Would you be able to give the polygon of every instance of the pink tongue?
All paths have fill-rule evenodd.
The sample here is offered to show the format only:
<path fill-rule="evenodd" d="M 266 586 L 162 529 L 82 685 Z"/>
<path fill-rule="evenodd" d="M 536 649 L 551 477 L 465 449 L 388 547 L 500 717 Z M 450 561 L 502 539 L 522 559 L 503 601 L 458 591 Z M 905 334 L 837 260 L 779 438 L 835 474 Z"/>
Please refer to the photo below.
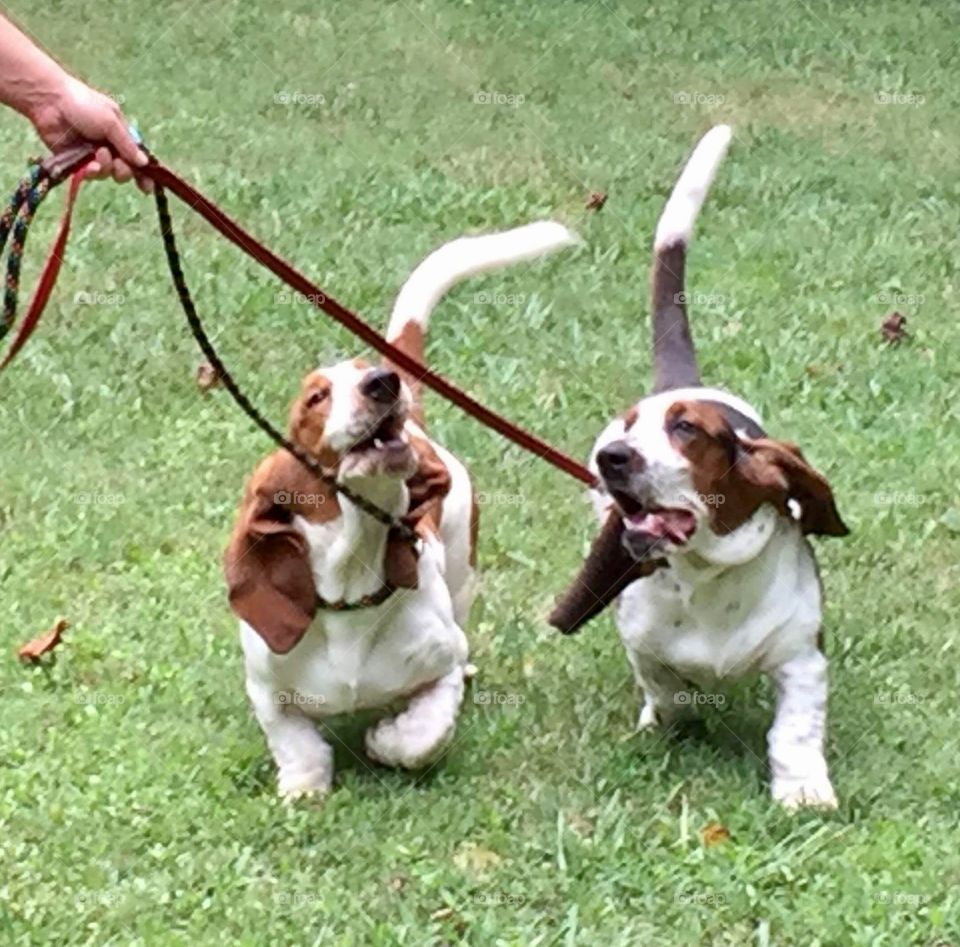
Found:
<path fill-rule="evenodd" d="M 667 538 L 678 544 L 686 542 L 692 534 L 695 528 L 695 517 L 690 511 L 676 509 L 665 509 L 656 511 L 632 515 L 627 518 L 630 526 L 652 536 Z"/>

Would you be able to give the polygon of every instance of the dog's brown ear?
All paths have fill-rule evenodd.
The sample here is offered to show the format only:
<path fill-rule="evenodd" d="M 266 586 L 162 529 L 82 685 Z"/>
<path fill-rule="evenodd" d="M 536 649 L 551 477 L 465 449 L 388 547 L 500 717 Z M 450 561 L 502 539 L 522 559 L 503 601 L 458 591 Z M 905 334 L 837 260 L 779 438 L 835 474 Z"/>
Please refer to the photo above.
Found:
<path fill-rule="evenodd" d="M 452 480 L 449 471 L 428 439 L 422 437 L 412 436 L 411 441 L 417 457 L 417 470 L 406 482 L 410 495 L 409 509 L 406 519 L 416 528 L 431 528 L 435 530 L 439 527 L 443 500 L 450 491 Z"/>
<path fill-rule="evenodd" d="M 799 447 L 792 443 L 766 438 L 740 438 L 743 452 L 737 466 L 742 476 L 759 490 L 786 515 L 797 518 L 804 533 L 843 537 L 850 531 L 840 517 L 829 482 L 806 461 Z M 790 500 L 799 507 L 795 516 Z"/>
<path fill-rule="evenodd" d="M 638 561 L 630 555 L 623 545 L 624 524 L 620 514 L 611 511 L 600 533 L 595 540 L 588 555 L 574 580 L 558 600 L 548 619 L 549 623 L 565 634 L 571 634 L 609 605 L 631 583 L 650 574 L 665 564 L 662 558 Z"/>
<path fill-rule="evenodd" d="M 281 451 L 267 459 L 255 473 L 247 489 L 236 526 L 225 555 L 225 570 L 231 609 L 257 631 L 274 653 L 287 653 L 298 643 L 311 623 L 317 609 L 317 596 L 306 539 L 293 527 L 292 493 L 303 476 L 291 466 L 299 463 L 285 451 Z"/>
<path fill-rule="evenodd" d="M 409 510 L 403 521 L 422 536 L 437 532 L 441 520 L 442 502 L 450 490 L 452 481 L 448 470 L 428 439 L 412 435 L 411 440 L 418 462 L 417 471 L 405 482 L 409 492 Z M 413 547 L 398 535 L 392 533 L 388 539 L 385 567 L 386 580 L 396 588 L 416 588 L 418 584 L 418 557 Z"/>

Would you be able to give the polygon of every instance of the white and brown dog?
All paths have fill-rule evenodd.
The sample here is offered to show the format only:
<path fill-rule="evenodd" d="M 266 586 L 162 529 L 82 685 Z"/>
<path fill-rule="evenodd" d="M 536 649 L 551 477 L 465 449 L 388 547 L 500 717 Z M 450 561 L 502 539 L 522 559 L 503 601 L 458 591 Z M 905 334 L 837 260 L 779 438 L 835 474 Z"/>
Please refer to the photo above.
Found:
<path fill-rule="evenodd" d="M 807 534 L 846 535 L 827 481 L 807 463 L 797 446 L 767 437 L 755 409 L 726 391 L 702 386 L 687 321 L 683 278 L 686 252 L 696 217 L 730 139 L 730 128 L 718 125 L 701 140 L 684 169 L 666 205 L 656 231 L 652 284 L 655 391 L 603 430 L 590 459 L 601 483 L 592 496 L 604 527 L 579 576 L 550 618 L 568 634 L 619 595 L 616 622 L 643 698 L 639 728 L 669 724 L 691 699 L 691 685 L 712 689 L 721 681 L 756 672 L 768 674 L 777 690 L 775 719 L 768 736 L 773 797 L 788 806 L 837 804 L 824 755 L 828 665 L 821 647 L 821 583 Z"/>
<path fill-rule="evenodd" d="M 417 529 L 419 549 L 391 536 L 389 528 L 310 473 L 286 450 L 275 452 L 260 464 L 247 486 L 225 561 L 231 607 L 240 618 L 248 694 L 278 768 L 278 788 L 284 798 L 329 791 L 333 776 L 333 754 L 314 721 L 334 715 L 406 702 L 402 712 L 382 719 L 366 732 L 368 756 L 386 765 L 417 769 L 437 757 L 452 739 L 463 693 L 468 646 L 463 629 L 472 600 L 477 516 L 470 479 L 461 461 L 425 435 L 418 384 L 387 365 L 373 368 L 359 359 L 308 373 L 290 413 L 290 439 L 322 462 L 354 493 Z M 456 240 L 434 252 L 418 266 L 398 296 L 388 328 L 388 339 L 421 361 L 428 318 L 437 301 L 457 280 L 573 244 L 573 235 L 558 223 L 542 222 L 506 232 Z"/>

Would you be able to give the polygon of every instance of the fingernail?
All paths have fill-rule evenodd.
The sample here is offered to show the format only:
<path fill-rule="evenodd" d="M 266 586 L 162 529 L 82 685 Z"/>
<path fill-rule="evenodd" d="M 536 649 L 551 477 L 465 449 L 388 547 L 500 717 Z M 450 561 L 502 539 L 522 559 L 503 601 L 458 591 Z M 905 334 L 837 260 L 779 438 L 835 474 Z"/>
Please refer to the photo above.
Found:
<path fill-rule="evenodd" d="M 134 163 L 139 167 L 143 167 L 148 164 L 149 160 L 145 153 L 141 151 L 137 151 L 137 157 Z"/>

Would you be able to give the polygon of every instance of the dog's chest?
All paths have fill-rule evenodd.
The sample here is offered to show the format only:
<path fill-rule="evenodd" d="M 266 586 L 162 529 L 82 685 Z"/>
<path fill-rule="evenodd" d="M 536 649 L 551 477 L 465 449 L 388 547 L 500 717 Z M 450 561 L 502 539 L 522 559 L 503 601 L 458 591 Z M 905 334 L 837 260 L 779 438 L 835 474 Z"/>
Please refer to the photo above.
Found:
<path fill-rule="evenodd" d="M 618 624 L 623 642 L 637 662 L 655 661 L 696 682 L 735 678 L 775 666 L 808 644 L 820 625 L 820 591 L 812 556 L 803 539 L 772 547 L 756 559 L 708 578 L 675 568 L 663 569 L 629 587 L 622 596 L 618 612 Z"/>
<path fill-rule="evenodd" d="M 365 614 L 319 616 L 300 644 L 291 653 L 292 660 L 275 667 L 276 682 L 312 716 L 324 716 L 383 706 L 393 700 L 408 696 L 419 687 L 442 676 L 466 660 L 466 643 L 461 631 L 453 624 L 440 621 L 425 608 L 418 592 L 397 592 L 395 597 L 403 596 L 409 601 L 390 612 L 391 601 Z"/>

